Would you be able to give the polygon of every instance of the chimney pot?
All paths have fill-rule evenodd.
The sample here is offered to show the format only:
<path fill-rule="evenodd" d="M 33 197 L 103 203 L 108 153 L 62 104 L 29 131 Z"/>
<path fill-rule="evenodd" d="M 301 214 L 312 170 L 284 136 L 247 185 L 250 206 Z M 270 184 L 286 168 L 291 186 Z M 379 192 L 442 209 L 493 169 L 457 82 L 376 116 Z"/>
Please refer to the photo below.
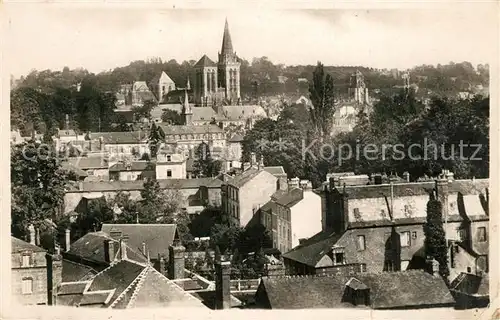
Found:
<path fill-rule="evenodd" d="M 34 224 L 30 224 L 28 228 L 29 229 L 30 239 L 30 244 L 35 245 L 36 245 L 36 240 L 35 229 L 33 225 Z"/>
<path fill-rule="evenodd" d="M 71 233 L 70 229 L 66 229 L 65 232 L 65 250 L 66 252 L 70 251 L 70 239 L 71 239 L 70 237 Z"/>
<path fill-rule="evenodd" d="M 128 259 L 127 254 L 127 246 L 128 236 L 124 235 L 121 239 L 120 242 L 120 246 L 121 260 L 126 260 Z"/>
<path fill-rule="evenodd" d="M 110 239 L 106 239 L 105 241 L 104 239 L 104 249 L 105 261 L 108 263 L 110 263 L 114 261 L 115 256 L 115 252 L 114 241 Z"/>
<path fill-rule="evenodd" d="M 251 152 L 250 157 L 250 165 L 252 166 L 257 164 L 256 157 L 256 156 L 255 152 Z"/>
<path fill-rule="evenodd" d="M 185 248 L 181 245 L 171 245 L 169 248 L 169 275 L 169 279 L 180 279 L 184 278 L 185 270 Z"/>
<path fill-rule="evenodd" d="M 216 278 L 216 309 L 229 309 L 231 306 L 230 279 L 231 269 L 231 265 L 229 261 L 220 261 L 215 264 Z"/>

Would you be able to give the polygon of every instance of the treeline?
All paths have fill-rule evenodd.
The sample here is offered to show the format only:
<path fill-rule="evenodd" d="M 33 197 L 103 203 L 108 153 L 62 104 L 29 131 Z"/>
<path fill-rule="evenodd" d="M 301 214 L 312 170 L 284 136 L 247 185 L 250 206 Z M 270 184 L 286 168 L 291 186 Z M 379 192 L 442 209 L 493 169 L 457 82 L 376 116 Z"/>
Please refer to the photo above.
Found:
<path fill-rule="evenodd" d="M 384 96 L 373 106 L 373 110 L 359 110 L 357 124 L 352 132 L 331 136 L 332 124 L 326 114 L 333 114 L 336 107 L 327 102 L 334 91 L 331 78 L 322 71 L 323 66 L 318 63 L 311 89 L 311 93 L 318 91 L 321 95 L 311 94 L 322 99 L 312 99 L 314 108 L 298 105 L 285 106 L 277 120 L 265 119 L 258 121 L 246 135 L 243 144 L 243 158 L 248 161 L 251 152 L 255 152 L 258 157 L 263 156 L 267 166 L 280 165 L 284 167 L 290 178 L 295 176 L 311 180 L 316 187 L 323 182 L 327 173 L 349 171 L 359 174 L 368 174 L 380 172 L 399 174 L 408 171 L 414 179 L 425 175 L 434 176 L 444 169 L 452 170 L 457 178 L 488 177 L 489 173 L 489 98 L 479 97 L 463 100 L 438 97 L 433 98 L 428 106 L 418 99 L 413 90 L 400 89 L 396 95 Z"/>

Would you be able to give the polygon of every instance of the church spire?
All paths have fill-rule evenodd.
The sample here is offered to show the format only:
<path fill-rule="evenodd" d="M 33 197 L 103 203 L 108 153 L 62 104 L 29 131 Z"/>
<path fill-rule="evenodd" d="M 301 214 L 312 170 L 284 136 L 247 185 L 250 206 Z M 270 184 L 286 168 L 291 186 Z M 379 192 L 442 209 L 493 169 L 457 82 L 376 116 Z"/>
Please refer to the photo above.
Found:
<path fill-rule="evenodd" d="M 187 90 L 191 90 L 189 76 L 187 79 L 186 88 Z"/>
<path fill-rule="evenodd" d="M 185 88 L 185 95 L 183 103 L 182 112 L 182 117 L 184 121 L 184 125 L 191 125 L 192 123 L 192 117 L 193 113 L 191 108 L 189 104 L 189 100 L 187 91 Z"/>
<path fill-rule="evenodd" d="M 230 34 L 229 29 L 227 18 L 226 17 L 225 24 L 221 52 L 222 55 L 229 54 L 233 54 L 233 48 Z"/>

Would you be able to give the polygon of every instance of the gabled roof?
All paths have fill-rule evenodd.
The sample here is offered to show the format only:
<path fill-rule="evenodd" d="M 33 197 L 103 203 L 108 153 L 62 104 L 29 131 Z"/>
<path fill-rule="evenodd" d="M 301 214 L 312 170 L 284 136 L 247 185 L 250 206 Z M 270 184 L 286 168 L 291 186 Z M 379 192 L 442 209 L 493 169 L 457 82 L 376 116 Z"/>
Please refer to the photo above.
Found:
<path fill-rule="evenodd" d="M 453 306 L 455 302 L 444 281 L 441 277 L 435 277 L 422 270 L 410 270 L 398 272 L 366 273 L 358 273 L 355 277 L 358 288 L 369 288 L 370 308 L 377 309 L 414 308 L 444 306 Z M 344 295 L 346 284 L 354 284 L 350 276 L 331 276 L 263 277 L 260 290 L 265 289 L 271 308 L 280 309 L 336 308 L 354 307 L 349 303 L 345 302 Z"/>
<path fill-rule="evenodd" d="M 134 162 L 130 162 L 130 169 L 128 169 L 125 163 L 117 163 L 109 167 L 109 172 L 133 171 L 139 171 L 152 170 L 154 171 L 156 167 L 156 164 L 152 162 L 144 161 L 132 161 Z"/>
<path fill-rule="evenodd" d="M 101 231 L 99 232 L 94 232 L 88 233 L 73 243 L 71 245 L 70 250 L 67 252 L 69 260 L 71 256 L 91 262 L 102 264 L 110 264 L 105 261 L 104 244 L 104 240 L 110 240 L 114 243 L 116 256 L 119 257 L 121 249 L 118 241 L 110 237 L 107 233 Z M 142 263 L 146 263 L 148 259 L 137 250 L 127 246 L 127 257 L 132 260 Z"/>
<path fill-rule="evenodd" d="M 217 65 L 209 58 L 205 55 L 203 55 L 200 59 L 194 66 L 195 67 L 216 67 Z"/>
<path fill-rule="evenodd" d="M 276 199 L 276 203 L 282 206 L 284 206 L 290 208 L 292 207 L 303 199 L 303 190 L 299 188 L 293 188 L 288 190 L 288 192 L 282 195 Z"/>
<path fill-rule="evenodd" d="M 146 249 L 149 253 L 151 259 L 156 259 L 160 253 L 161 257 L 168 257 L 169 246 L 172 245 L 176 236 L 176 224 L 103 224 L 101 230 L 103 232 L 109 234 L 116 231 L 128 236 L 129 238 L 127 244 L 131 247 L 141 252 L 143 241 L 146 245 Z"/>
<path fill-rule="evenodd" d="M 233 135 L 232 135 L 228 141 L 231 142 L 242 142 L 244 139 L 245 138 L 241 135 L 237 133 Z"/>
<path fill-rule="evenodd" d="M 236 176 L 229 180 L 227 181 L 228 185 L 231 185 L 236 187 L 239 188 L 243 186 L 252 180 L 260 174 L 262 173 L 266 174 L 270 174 L 268 172 L 253 167 Z"/>
<path fill-rule="evenodd" d="M 312 267 L 315 267 L 317 264 L 328 252 L 337 242 L 341 238 L 342 234 L 338 234 L 331 232 L 323 231 L 304 241 L 303 243 L 289 251 L 283 254 L 283 258 L 293 260 Z"/>
<path fill-rule="evenodd" d="M 11 253 L 20 253 L 25 251 L 38 252 L 45 252 L 47 251 L 42 248 L 37 246 L 29 243 L 27 242 L 11 236 Z"/>
<path fill-rule="evenodd" d="M 463 272 L 455 278 L 450 285 L 451 289 L 455 290 L 468 295 L 479 296 L 489 296 L 489 278 L 488 274 L 484 274 L 481 276 Z"/>
<path fill-rule="evenodd" d="M 221 53 L 222 55 L 227 54 L 232 54 L 233 52 L 233 47 L 231 38 L 227 19 L 226 18 L 225 24 L 223 38 L 221 50 Z"/>
<path fill-rule="evenodd" d="M 263 117 L 267 117 L 266 113 L 262 107 L 258 105 L 232 105 L 228 106 L 222 106 L 222 114 L 227 120 L 232 121 L 245 120 L 250 118 Z"/>
<path fill-rule="evenodd" d="M 276 176 L 279 176 L 286 175 L 286 173 L 283 167 L 284 166 L 266 166 L 268 167 L 264 167 L 264 170 Z"/>
<path fill-rule="evenodd" d="M 66 163 L 72 166 L 83 170 L 90 169 L 104 169 L 108 168 L 108 160 L 102 157 L 98 156 L 99 157 L 86 157 L 68 158 Z"/>
<path fill-rule="evenodd" d="M 84 281 L 93 278 L 98 272 L 94 269 L 88 266 L 81 264 L 65 259 L 63 259 L 62 264 L 62 281 L 65 282 Z"/>

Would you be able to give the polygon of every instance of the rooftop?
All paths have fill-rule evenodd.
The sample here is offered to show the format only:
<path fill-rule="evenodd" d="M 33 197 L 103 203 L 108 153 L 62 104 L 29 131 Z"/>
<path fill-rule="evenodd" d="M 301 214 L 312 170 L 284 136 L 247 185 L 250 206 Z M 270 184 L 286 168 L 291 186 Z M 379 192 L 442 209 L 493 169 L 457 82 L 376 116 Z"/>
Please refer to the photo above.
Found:
<path fill-rule="evenodd" d="M 170 125 L 166 123 L 158 123 L 158 127 L 162 129 L 165 135 L 184 134 L 199 134 L 220 133 L 224 133 L 224 130 L 216 125 Z"/>
<path fill-rule="evenodd" d="M 25 251 L 38 252 L 45 252 L 47 251 L 42 248 L 17 238 L 11 236 L 11 253 L 20 253 Z"/>
<path fill-rule="evenodd" d="M 290 208 L 292 207 L 303 199 L 304 192 L 302 189 L 298 188 L 293 188 L 288 190 L 288 192 L 282 195 L 276 199 L 276 203 L 282 206 L 288 207 Z"/>
<path fill-rule="evenodd" d="M 90 140 L 98 140 L 102 137 L 103 144 L 136 144 L 147 143 L 148 135 L 147 131 L 131 131 L 129 132 L 96 132 L 90 133 Z"/>

